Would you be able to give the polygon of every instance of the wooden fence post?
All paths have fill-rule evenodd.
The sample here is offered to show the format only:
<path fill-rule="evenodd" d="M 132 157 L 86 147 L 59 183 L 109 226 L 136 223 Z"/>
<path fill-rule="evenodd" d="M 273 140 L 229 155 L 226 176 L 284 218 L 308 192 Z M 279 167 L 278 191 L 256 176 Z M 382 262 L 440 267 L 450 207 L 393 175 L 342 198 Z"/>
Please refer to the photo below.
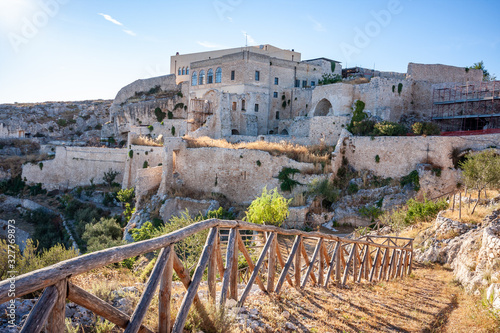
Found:
<path fill-rule="evenodd" d="M 171 315 L 171 300 L 172 288 L 173 266 L 173 261 L 174 257 L 172 253 L 174 250 L 174 245 L 170 245 L 169 248 L 170 255 L 168 257 L 160 283 L 159 298 L 159 318 L 158 329 L 159 333 L 170 333 L 172 324 Z"/>
<path fill-rule="evenodd" d="M 276 270 L 276 258 L 277 234 L 275 233 L 271 233 L 274 235 L 270 250 L 269 249 L 268 258 L 268 271 L 267 288 L 268 292 L 270 292 L 274 291 L 274 282 Z"/>
<path fill-rule="evenodd" d="M 67 287 L 68 279 L 63 279 L 54 285 L 58 292 L 58 296 L 51 313 L 48 319 L 47 328 L 47 332 L 52 333 L 57 333 L 65 331 L 65 313 L 66 307 Z"/>

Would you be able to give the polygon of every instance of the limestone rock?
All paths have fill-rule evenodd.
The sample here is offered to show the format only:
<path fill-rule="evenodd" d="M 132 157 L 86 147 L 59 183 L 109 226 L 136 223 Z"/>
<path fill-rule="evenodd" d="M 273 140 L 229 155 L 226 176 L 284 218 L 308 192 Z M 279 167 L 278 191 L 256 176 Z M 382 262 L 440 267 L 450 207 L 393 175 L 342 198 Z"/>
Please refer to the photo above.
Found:
<path fill-rule="evenodd" d="M 180 198 L 179 197 L 175 198 L 166 200 L 164 204 L 160 207 L 160 215 L 163 221 L 168 221 L 174 216 L 178 216 L 182 213 L 188 210 L 191 216 L 195 216 L 199 214 L 206 215 L 209 211 L 218 209 L 220 206 L 218 202 L 214 200 L 206 201 L 208 200 L 196 200 L 188 198 Z"/>
<path fill-rule="evenodd" d="M 491 303 L 492 307 L 496 310 L 500 310 L 500 283 L 493 283 L 495 284 L 491 284 L 486 293 L 486 299 Z"/>

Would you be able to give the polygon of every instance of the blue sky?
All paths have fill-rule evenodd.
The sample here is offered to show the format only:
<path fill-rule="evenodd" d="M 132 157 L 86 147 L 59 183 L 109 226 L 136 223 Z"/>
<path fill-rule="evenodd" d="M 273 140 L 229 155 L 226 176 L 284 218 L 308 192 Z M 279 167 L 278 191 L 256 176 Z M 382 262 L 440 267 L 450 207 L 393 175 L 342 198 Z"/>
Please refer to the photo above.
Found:
<path fill-rule="evenodd" d="M 170 56 L 176 52 L 185 53 L 198 52 L 220 48 L 245 46 L 245 32 L 250 44 L 270 44 L 286 49 L 294 49 L 302 54 L 303 59 L 325 57 L 341 61 L 344 67 L 357 65 L 387 71 L 406 72 L 408 62 L 427 63 L 440 63 L 458 66 L 468 66 L 483 59 L 489 72 L 500 76 L 500 21 L 497 16 L 500 11 L 500 1 L 372 0 L 312 0 L 308 1 L 280 0 L 263 1 L 259 0 L 184 0 L 180 1 L 148 0 L 0 0 L 0 103 L 85 100 L 90 99 L 113 99 L 121 87 L 135 80 L 169 73 Z"/>

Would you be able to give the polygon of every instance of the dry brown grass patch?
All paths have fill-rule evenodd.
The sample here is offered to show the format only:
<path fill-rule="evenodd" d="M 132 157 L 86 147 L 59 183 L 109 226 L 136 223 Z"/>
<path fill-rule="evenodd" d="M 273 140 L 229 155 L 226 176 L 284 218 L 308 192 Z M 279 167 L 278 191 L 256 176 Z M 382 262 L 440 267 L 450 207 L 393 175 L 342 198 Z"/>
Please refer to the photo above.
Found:
<path fill-rule="evenodd" d="M 208 137 L 194 138 L 188 137 L 184 137 L 184 139 L 187 143 L 189 148 L 197 148 L 212 147 L 232 149 L 249 149 L 265 151 L 269 153 L 273 156 L 286 156 L 289 158 L 299 162 L 312 163 L 326 166 L 331 164 L 331 154 L 334 150 L 334 147 L 325 145 L 303 146 L 286 142 L 275 143 L 264 141 L 256 141 L 247 143 L 243 142 L 243 143 L 234 144 L 222 139 L 212 139 Z"/>
<path fill-rule="evenodd" d="M 131 144 L 134 145 L 145 146 L 149 146 L 162 147 L 163 145 L 163 141 L 161 140 L 156 139 L 156 140 L 149 137 L 143 136 L 136 136 L 131 139 Z"/>

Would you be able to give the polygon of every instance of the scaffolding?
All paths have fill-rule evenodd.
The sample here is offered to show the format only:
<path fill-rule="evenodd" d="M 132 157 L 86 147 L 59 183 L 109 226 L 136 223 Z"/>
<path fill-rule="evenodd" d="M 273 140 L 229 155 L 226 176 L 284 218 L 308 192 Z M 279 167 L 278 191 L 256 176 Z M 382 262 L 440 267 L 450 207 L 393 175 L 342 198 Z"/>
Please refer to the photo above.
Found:
<path fill-rule="evenodd" d="M 191 99 L 191 105 L 188 117 L 190 125 L 191 126 L 190 131 L 194 131 L 201 127 L 206 122 L 207 118 L 213 114 L 213 112 L 209 101 L 202 99 L 198 99 L 194 98 L 196 99 Z"/>
<path fill-rule="evenodd" d="M 464 84 L 457 84 L 453 86 L 433 89 L 433 99 L 432 120 L 439 122 L 442 130 L 447 131 L 479 130 L 483 129 L 500 128 L 500 81 L 491 81 L 489 82 L 476 82 Z"/>

